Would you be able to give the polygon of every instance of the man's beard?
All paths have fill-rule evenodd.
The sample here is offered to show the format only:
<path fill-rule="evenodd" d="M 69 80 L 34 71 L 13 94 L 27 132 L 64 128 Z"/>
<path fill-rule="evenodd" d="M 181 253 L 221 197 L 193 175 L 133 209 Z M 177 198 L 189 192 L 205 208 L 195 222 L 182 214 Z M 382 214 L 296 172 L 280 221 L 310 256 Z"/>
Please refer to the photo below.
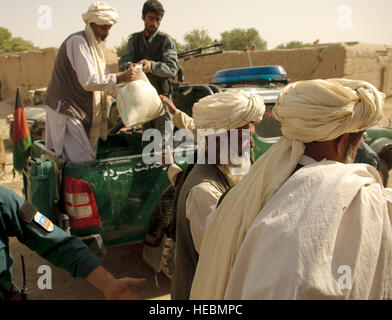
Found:
<path fill-rule="evenodd" d="M 230 152 L 224 148 L 218 150 L 216 144 L 222 143 L 222 141 L 217 142 L 215 139 L 216 145 L 215 143 L 209 144 L 207 140 L 202 140 L 204 143 L 204 149 L 202 143 L 199 150 L 205 150 L 205 155 L 208 160 L 211 151 L 211 155 L 215 154 L 214 158 L 216 162 L 215 163 L 220 171 L 224 174 L 228 181 L 231 186 L 237 184 L 249 171 L 251 164 L 251 158 L 250 154 L 251 152 L 253 157 L 253 151 L 250 147 L 250 138 L 241 142 L 243 143 L 238 151 L 236 148 L 231 149 L 230 143 L 226 142 L 229 147 Z M 220 137 L 220 139 L 228 139 L 227 135 L 225 135 Z M 237 154 L 241 151 L 241 155 Z M 216 136 L 220 136 L 217 133 Z M 230 154 L 225 154 L 227 152 Z"/>
<path fill-rule="evenodd" d="M 103 39 L 99 36 L 97 37 L 96 35 L 95 39 L 96 38 L 98 44 L 101 49 L 105 49 L 106 47 L 106 39 L 108 38 Z"/>
<path fill-rule="evenodd" d="M 345 157 L 343 163 L 348 164 L 353 164 L 355 160 L 354 153 L 353 143 L 350 143 L 350 144 L 347 149 Z"/>
<path fill-rule="evenodd" d="M 233 186 L 240 182 L 242 178 L 245 175 L 236 175 L 232 174 L 232 169 L 233 169 L 232 165 L 226 164 L 219 164 L 221 165 L 217 165 L 219 169 L 224 175 L 227 179 L 231 187 L 232 186 Z"/>
<path fill-rule="evenodd" d="M 250 154 L 246 153 L 244 155 L 240 157 L 241 159 L 241 163 L 237 164 L 232 163 L 231 159 L 229 158 L 228 162 L 230 163 L 226 164 L 219 164 L 217 165 L 219 169 L 226 177 L 227 178 L 230 185 L 233 186 L 240 182 L 241 180 L 249 171 L 251 163 L 250 160 L 249 155 Z M 234 161 L 238 163 L 238 158 L 237 161 Z"/>
<path fill-rule="evenodd" d="M 158 29 L 154 27 L 145 25 L 145 31 L 150 35 L 148 36 L 152 36 Z"/>

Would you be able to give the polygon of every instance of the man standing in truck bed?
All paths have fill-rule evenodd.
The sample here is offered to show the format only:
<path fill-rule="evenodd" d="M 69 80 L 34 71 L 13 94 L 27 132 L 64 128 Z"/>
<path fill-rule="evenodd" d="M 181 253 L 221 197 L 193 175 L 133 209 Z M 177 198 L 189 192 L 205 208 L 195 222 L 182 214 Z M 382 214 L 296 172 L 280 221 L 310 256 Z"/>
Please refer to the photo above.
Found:
<path fill-rule="evenodd" d="M 145 27 L 143 31 L 132 34 L 129 39 L 125 52 L 119 60 L 119 70 L 122 71 L 127 69 L 130 64 L 143 63 L 143 69 L 151 84 L 156 88 L 157 92 L 170 98 L 171 94 L 171 83 L 169 79 L 175 77 L 179 68 L 176 49 L 174 42 L 168 35 L 158 30 L 164 14 L 164 10 L 162 5 L 159 1 L 153 0 L 149 0 L 144 3 L 142 11 L 142 19 L 145 23 Z M 158 118 L 144 125 L 143 129 L 155 128 L 160 130 L 163 134 L 165 126 L 165 121 L 170 121 L 171 117 L 164 105 L 165 110 L 165 114 Z"/>
<path fill-rule="evenodd" d="M 131 68 L 116 74 L 110 74 L 106 66 L 103 50 L 106 39 L 113 24 L 118 21 L 117 11 L 104 2 L 98 1 L 93 3 L 82 17 L 86 25 L 85 30 L 73 34 L 66 39 L 60 47 L 56 60 L 51 81 L 48 87 L 45 101 L 46 107 L 46 147 L 55 150 L 57 156 L 62 157 L 66 160 L 74 162 L 86 161 L 95 159 L 99 137 L 106 140 L 107 132 L 107 92 L 111 89 L 111 94 L 115 94 L 116 84 L 122 82 L 128 82 L 137 79 L 137 72 Z"/>

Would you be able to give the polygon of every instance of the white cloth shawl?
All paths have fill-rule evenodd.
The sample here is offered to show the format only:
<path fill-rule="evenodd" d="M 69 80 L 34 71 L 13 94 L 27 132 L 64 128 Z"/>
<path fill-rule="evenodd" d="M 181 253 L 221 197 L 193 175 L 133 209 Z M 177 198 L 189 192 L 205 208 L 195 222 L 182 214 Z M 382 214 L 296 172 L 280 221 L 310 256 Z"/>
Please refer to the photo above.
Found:
<path fill-rule="evenodd" d="M 225 299 L 392 299 L 392 230 L 391 226 L 392 212 L 388 208 L 392 203 L 392 189 L 384 189 L 378 172 L 372 167 L 365 164 L 347 165 L 326 160 L 304 167 L 296 172 L 275 194 L 257 216 L 247 234 L 235 260 L 225 295 Z"/>
<path fill-rule="evenodd" d="M 106 64 L 104 54 L 102 48 L 103 44 L 99 44 L 89 23 L 94 23 L 98 25 L 112 25 L 118 22 L 118 14 L 116 10 L 104 2 L 97 1 L 90 6 L 87 12 L 82 15 L 83 20 L 86 24 L 85 30 L 87 39 L 89 44 L 94 63 L 97 69 L 98 75 L 105 75 Z M 107 95 L 104 91 L 93 91 L 93 114 L 92 125 L 90 131 L 89 138 L 91 145 L 94 151 L 100 136 L 105 141 L 107 137 L 108 122 L 107 115 L 107 106 L 108 102 Z"/>

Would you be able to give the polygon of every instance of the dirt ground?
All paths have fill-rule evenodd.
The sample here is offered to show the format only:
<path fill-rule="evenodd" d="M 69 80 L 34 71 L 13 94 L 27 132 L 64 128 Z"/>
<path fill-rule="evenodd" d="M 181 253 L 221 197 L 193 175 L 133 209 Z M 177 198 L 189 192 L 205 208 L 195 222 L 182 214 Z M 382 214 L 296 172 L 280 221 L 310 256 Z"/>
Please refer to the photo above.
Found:
<path fill-rule="evenodd" d="M 13 271 L 13 275 L 17 286 L 22 287 L 23 280 L 21 262 L 21 254 L 23 254 L 25 262 L 26 269 L 27 287 L 32 291 L 28 299 L 35 300 L 103 300 L 104 298 L 101 292 L 84 280 L 71 277 L 67 272 L 54 266 L 22 244 L 15 238 L 11 238 L 10 243 L 11 251 L 15 261 Z M 135 292 L 143 299 L 160 300 L 170 300 L 170 280 L 162 273 L 158 275 L 156 281 L 153 269 L 146 263 L 142 259 L 143 244 L 137 244 L 110 248 L 107 248 L 107 252 L 106 256 L 100 258 L 104 267 L 112 273 L 117 278 L 126 277 L 147 278 L 147 284 L 139 288 L 135 288 Z M 6 114 L 1 114 L 0 110 L 0 134 L 5 142 L 6 156 L 6 164 L 4 174 L 0 175 L 0 185 L 14 191 L 23 197 L 23 183 L 22 176 L 17 174 L 14 178 L 12 172 L 13 163 L 12 160 L 12 143 L 9 137 L 9 127 L 5 119 Z M 38 268 L 43 265 L 47 265 L 51 267 L 52 273 L 52 289 L 39 290 L 37 282 L 41 274 L 38 273 Z"/>

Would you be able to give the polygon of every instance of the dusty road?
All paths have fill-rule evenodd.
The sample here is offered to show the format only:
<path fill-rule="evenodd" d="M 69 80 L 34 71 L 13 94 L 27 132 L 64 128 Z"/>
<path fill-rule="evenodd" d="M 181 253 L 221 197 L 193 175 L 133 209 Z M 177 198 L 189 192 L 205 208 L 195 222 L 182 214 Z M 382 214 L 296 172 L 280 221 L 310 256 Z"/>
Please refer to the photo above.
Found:
<path fill-rule="evenodd" d="M 21 259 L 20 255 L 23 254 L 25 262 L 26 268 L 27 285 L 31 292 L 29 299 L 34 300 L 103 300 L 104 298 L 100 291 L 96 289 L 85 280 L 73 278 L 65 271 L 54 266 L 22 244 L 15 238 L 10 238 L 11 251 L 15 261 L 13 275 L 16 283 L 20 288 L 23 282 L 22 277 Z M 165 275 L 161 274 L 157 276 L 159 288 L 156 285 L 153 269 L 142 260 L 142 244 L 108 248 L 106 256 L 100 258 L 104 267 L 110 271 L 116 278 L 125 277 L 147 278 L 147 284 L 135 290 L 142 299 L 160 299 L 165 300 L 170 299 L 169 289 L 170 287 L 170 281 Z M 23 180 L 19 174 L 13 179 L 12 168 L 12 144 L 9 138 L 9 128 L 4 118 L 5 114 L 0 114 L 0 132 L 3 136 L 6 149 L 6 161 L 5 174 L 0 176 L 0 185 L 10 189 L 22 196 Z M 50 266 L 52 271 L 52 289 L 39 290 L 37 282 L 43 274 L 38 274 L 38 268 L 43 265 Z"/>

